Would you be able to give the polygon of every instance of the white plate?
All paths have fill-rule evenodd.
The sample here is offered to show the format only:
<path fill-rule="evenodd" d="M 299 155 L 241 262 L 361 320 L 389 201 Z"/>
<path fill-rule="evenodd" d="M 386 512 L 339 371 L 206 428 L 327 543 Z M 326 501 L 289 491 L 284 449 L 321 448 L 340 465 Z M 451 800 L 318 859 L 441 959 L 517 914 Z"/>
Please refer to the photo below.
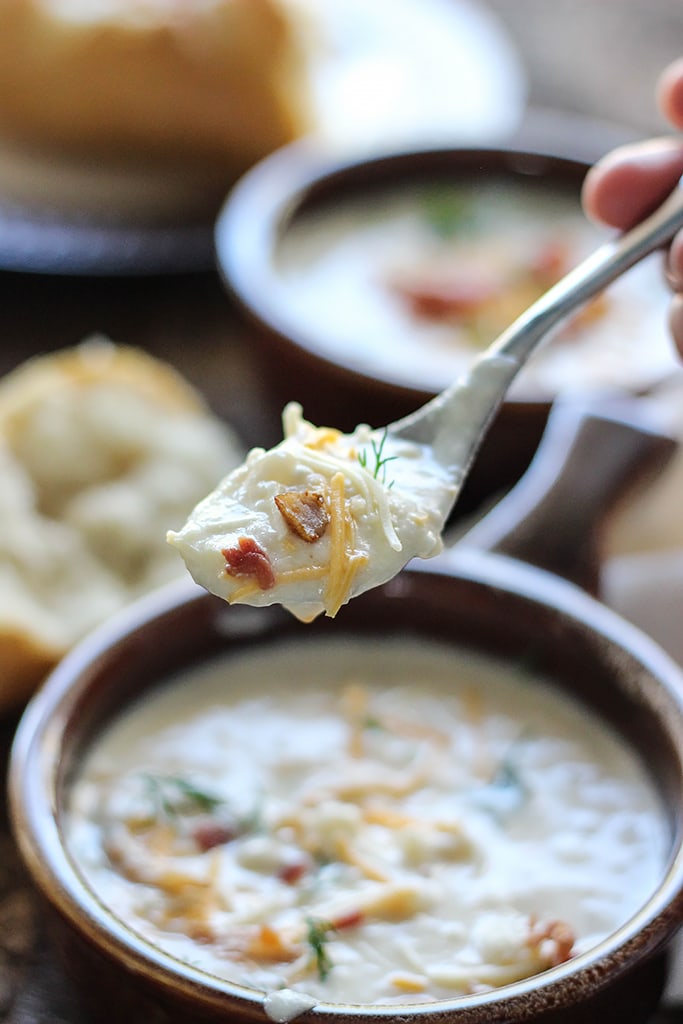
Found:
<path fill-rule="evenodd" d="M 495 16 L 472 0 L 345 0 L 344 4 L 324 6 L 320 0 L 292 0 L 304 9 L 324 10 L 322 58 L 313 73 L 313 96 L 321 141 L 341 152 L 368 151 L 419 144 L 469 145 L 488 141 L 512 132 L 520 122 L 526 100 L 526 82 L 519 57 Z"/>
<path fill-rule="evenodd" d="M 378 149 L 444 143 L 465 145 L 492 140 L 514 131 L 522 116 L 527 89 L 519 57 L 495 17 L 472 0 L 346 0 L 334 5 L 325 0 L 290 0 L 304 7 L 315 8 L 322 54 L 312 70 L 311 88 L 320 146 L 351 155 Z M 0 269 L 65 274 L 141 274 L 207 270 L 213 266 L 212 220 L 230 184 L 210 183 L 209 202 L 196 202 L 207 182 L 195 182 L 180 170 L 158 173 L 140 169 L 87 166 L 41 157 L 0 144 Z"/>

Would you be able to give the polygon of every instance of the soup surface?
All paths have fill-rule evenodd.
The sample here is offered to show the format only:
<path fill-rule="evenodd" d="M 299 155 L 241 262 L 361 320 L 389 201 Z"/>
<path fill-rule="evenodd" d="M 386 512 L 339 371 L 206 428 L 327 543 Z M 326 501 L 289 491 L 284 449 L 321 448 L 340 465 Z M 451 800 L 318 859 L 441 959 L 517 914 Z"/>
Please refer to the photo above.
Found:
<path fill-rule="evenodd" d="M 577 194 L 547 187 L 530 176 L 528 184 L 485 178 L 476 183 L 421 185 L 379 192 L 298 214 L 282 233 L 275 259 L 280 286 L 275 299 L 289 328 L 306 338 L 322 356 L 399 385 L 439 391 L 456 379 L 478 353 L 549 287 L 607 238 L 584 218 Z M 642 387 L 674 369 L 675 363 L 666 323 L 667 293 L 660 260 L 656 255 L 639 265 L 564 326 L 531 359 L 512 388 L 511 395 L 539 399 L 567 392 Z"/>
<path fill-rule="evenodd" d="M 603 723 L 525 671 L 411 639 L 385 642 L 346 639 L 287 644 L 215 662 L 172 681 L 131 708 L 94 743 L 74 784 L 66 826 L 68 845 L 88 884 L 122 921 L 165 952 L 210 974 L 266 992 L 266 1011 L 281 1021 L 317 1001 L 379 1003 L 430 1001 L 497 987 L 545 970 L 594 945 L 627 920 L 656 887 L 667 844 L 663 813 L 638 761 Z"/>

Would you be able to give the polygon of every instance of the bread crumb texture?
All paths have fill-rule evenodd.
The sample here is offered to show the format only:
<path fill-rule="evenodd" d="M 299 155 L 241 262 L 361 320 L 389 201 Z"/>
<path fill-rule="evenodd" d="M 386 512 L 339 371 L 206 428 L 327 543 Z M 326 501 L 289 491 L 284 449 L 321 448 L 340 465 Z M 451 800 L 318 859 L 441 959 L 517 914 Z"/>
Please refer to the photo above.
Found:
<path fill-rule="evenodd" d="M 211 162 L 240 171 L 265 154 L 308 130 L 310 119 L 304 43 L 306 36 L 294 7 L 283 0 L 9 0 L 1 0 L 0 11 L 1 60 L 0 65 L 0 131 L 7 138 L 32 146 L 55 148 L 66 153 L 95 156 Z"/>
<path fill-rule="evenodd" d="M 28 360 L 0 382 L 0 709 L 17 705 L 29 695 L 48 671 L 86 632 L 139 596 L 185 573 L 183 563 L 165 541 L 166 531 L 180 526 L 195 503 L 243 458 L 243 448 L 230 428 L 212 414 L 196 391 L 172 367 L 138 350 L 93 337 L 77 347 Z"/>

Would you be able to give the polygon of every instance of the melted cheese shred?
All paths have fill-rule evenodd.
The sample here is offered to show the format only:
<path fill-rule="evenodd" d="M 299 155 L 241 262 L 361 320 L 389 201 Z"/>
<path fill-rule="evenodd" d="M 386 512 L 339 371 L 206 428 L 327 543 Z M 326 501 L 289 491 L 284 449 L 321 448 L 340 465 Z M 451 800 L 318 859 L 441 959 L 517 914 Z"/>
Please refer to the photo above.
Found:
<path fill-rule="evenodd" d="M 343 473 L 337 472 L 330 481 L 329 498 L 330 523 L 331 537 L 329 563 L 329 574 L 324 596 L 325 607 L 328 615 L 334 616 L 342 605 L 348 600 L 353 580 L 360 567 L 367 562 L 367 555 L 354 550 L 354 522 L 349 512 L 345 494 L 345 479 Z"/>

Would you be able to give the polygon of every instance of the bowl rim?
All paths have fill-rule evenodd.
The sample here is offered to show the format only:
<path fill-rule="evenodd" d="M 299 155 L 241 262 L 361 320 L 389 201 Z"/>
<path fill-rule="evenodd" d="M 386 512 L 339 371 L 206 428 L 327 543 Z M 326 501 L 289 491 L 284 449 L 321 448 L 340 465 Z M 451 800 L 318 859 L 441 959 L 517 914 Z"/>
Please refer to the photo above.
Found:
<path fill-rule="evenodd" d="M 168 585 L 134 603 L 83 639 L 58 665 L 28 705 L 20 721 L 11 750 L 8 787 L 11 824 L 24 861 L 43 896 L 78 933 L 126 968 L 144 973 L 167 994 L 196 998 L 215 1009 L 264 1008 L 267 993 L 214 977 L 173 957 L 144 938 L 115 915 L 89 886 L 68 849 L 59 820 L 57 777 L 62 738 L 79 695 L 90 686 L 101 661 L 118 643 L 135 636 L 151 622 L 189 606 L 218 600 L 184 579 Z M 371 1004 L 315 1002 L 315 1019 L 384 1020 L 411 1017 L 434 1023 L 452 1015 L 463 1024 L 480 1024 L 488 1007 L 503 1007 L 509 1023 L 529 1019 L 529 996 L 543 1000 L 544 1011 L 572 1005 L 572 992 L 584 982 L 592 994 L 666 946 L 683 922 L 683 810 L 672 835 L 670 856 L 659 882 L 647 900 L 630 918 L 598 944 L 564 964 L 491 991 L 424 1003 Z M 552 609 L 626 651 L 655 676 L 678 711 L 680 721 L 679 768 L 683 778 L 683 670 L 655 641 L 576 586 L 546 571 L 499 554 L 464 549 L 447 562 L 407 568 L 405 576 L 457 577 Z"/>
<path fill-rule="evenodd" d="M 230 190 L 218 214 L 214 228 L 214 247 L 217 267 L 224 286 L 248 321 L 280 348 L 293 348 L 299 356 L 323 366 L 327 375 L 355 388 L 390 389 L 398 400 L 416 405 L 433 397 L 435 390 L 418 382 L 409 384 L 403 376 L 395 377 L 389 365 L 382 372 L 367 370 L 344 360 L 342 351 L 337 359 L 317 346 L 313 333 L 289 316 L 286 304 L 276 301 L 278 276 L 272 259 L 278 240 L 289 224 L 308 204 L 318 202 L 341 185 L 342 194 L 353 194 L 353 187 L 394 183 L 424 177 L 432 169 L 444 174 L 451 163 L 456 174 L 465 176 L 475 170 L 493 177 L 510 172 L 521 178 L 538 176 L 551 167 L 578 186 L 592 164 L 584 154 L 571 155 L 566 148 L 541 145 L 529 140 L 518 145 L 512 140 L 479 145 L 425 146 L 344 158 L 321 150 L 312 139 L 303 138 L 278 149 L 248 170 Z M 547 394 L 523 394 L 506 396 L 505 403 L 509 408 L 547 410 L 551 400 Z"/>

